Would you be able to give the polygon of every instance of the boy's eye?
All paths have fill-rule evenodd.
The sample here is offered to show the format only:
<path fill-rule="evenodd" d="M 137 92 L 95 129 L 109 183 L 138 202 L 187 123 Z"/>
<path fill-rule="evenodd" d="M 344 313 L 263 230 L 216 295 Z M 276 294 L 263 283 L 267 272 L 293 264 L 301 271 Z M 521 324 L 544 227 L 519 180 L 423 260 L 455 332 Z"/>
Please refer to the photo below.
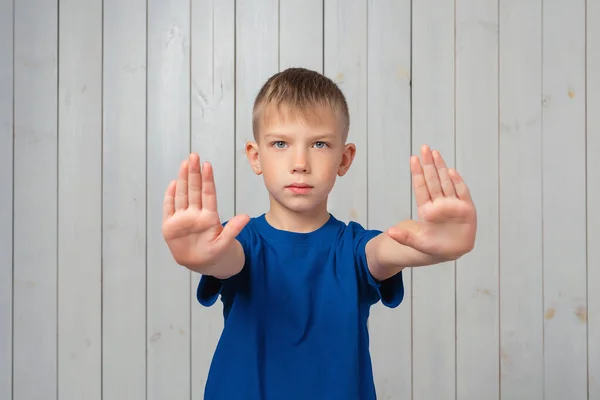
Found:
<path fill-rule="evenodd" d="M 316 148 L 323 148 L 327 146 L 328 145 L 324 142 L 318 141 L 320 142 L 316 142 L 315 145 Z"/>
<path fill-rule="evenodd" d="M 278 148 L 284 148 L 286 143 L 283 141 L 277 141 L 273 143 L 274 146 Z"/>

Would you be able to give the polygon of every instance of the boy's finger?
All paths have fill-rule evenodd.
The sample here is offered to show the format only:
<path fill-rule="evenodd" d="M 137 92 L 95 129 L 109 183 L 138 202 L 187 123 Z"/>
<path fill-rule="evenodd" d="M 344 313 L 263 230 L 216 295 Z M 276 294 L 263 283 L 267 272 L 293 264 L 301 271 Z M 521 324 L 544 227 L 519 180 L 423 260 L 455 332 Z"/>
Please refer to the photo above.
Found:
<path fill-rule="evenodd" d="M 250 220 L 249 216 L 245 214 L 241 214 L 235 216 L 228 221 L 220 235 L 219 240 L 222 240 L 224 245 L 228 244 L 229 242 L 237 237 Z"/>
<path fill-rule="evenodd" d="M 457 195 L 459 198 L 468 202 L 472 202 L 472 197 L 471 199 L 470 191 L 468 187 L 458 172 L 454 169 L 450 169 L 449 172 L 455 187 Z"/>
<path fill-rule="evenodd" d="M 437 169 L 438 174 L 441 182 L 441 187 L 444 195 L 448 197 L 456 197 L 455 187 L 449 174 L 448 169 L 441 155 L 438 151 L 434 151 L 433 154 L 434 163 Z"/>
<path fill-rule="evenodd" d="M 415 249 L 419 251 L 424 252 L 424 250 L 419 244 L 419 240 L 416 234 L 407 229 L 389 228 L 386 233 L 391 238 L 401 244 Z"/>
<path fill-rule="evenodd" d="M 417 156 L 412 156 L 410 160 L 410 167 L 412 175 L 413 187 L 415 192 L 415 196 L 417 207 L 422 205 L 430 201 L 430 197 L 426 183 L 422 167 L 419 160 Z"/>
<path fill-rule="evenodd" d="M 426 183 L 431 199 L 434 200 L 439 197 L 443 197 L 443 194 L 440 181 L 430 148 L 425 145 L 421 149 L 422 157 L 423 169 Z"/>
<path fill-rule="evenodd" d="M 202 203 L 201 199 L 202 195 L 202 180 L 199 156 L 195 153 L 191 153 L 189 161 L 189 166 L 188 201 L 190 207 L 200 208 L 202 207 Z"/>
<path fill-rule="evenodd" d="M 171 181 L 168 186 L 165 192 L 163 204 L 163 223 L 167 219 L 174 214 L 175 210 L 174 201 L 176 181 Z"/>
<path fill-rule="evenodd" d="M 188 160 L 184 160 L 181 164 L 176 185 L 175 200 L 175 211 L 186 210 L 188 203 Z"/>
<path fill-rule="evenodd" d="M 216 190 L 215 186 L 213 169 L 211 164 L 207 162 L 203 163 L 202 176 L 202 202 L 203 208 L 207 209 L 208 211 L 217 212 L 217 207 Z"/>

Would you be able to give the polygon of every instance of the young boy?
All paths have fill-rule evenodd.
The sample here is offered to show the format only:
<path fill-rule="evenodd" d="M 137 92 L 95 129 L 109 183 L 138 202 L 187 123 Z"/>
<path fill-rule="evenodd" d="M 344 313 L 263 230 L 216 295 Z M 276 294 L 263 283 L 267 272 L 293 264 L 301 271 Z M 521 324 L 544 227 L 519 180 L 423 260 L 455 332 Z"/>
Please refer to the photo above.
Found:
<path fill-rule="evenodd" d="M 405 296 L 401 271 L 406 268 L 454 260 L 473 249 L 476 230 L 476 212 L 467 187 L 457 172 L 446 167 L 440 154 L 423 146 L 422 161 L 413 156 L 410 163 L 419 217 L 417 221 L 402 221 L 385 231 L 367 230 L 356 222 L 342 223 L 327 211 L 327 199 L 337 177 L 346 174 L 355 158 L 355 145 L 346 143 L 349 126 L 348 108 L 344 96 L 335 83 L 321 74 L 300 68 L 291 68 L 275 75 L 266 82 L 255 100 L 253 117 L 254 141 L 246 145 L 247 158 L 254 172 L 262 176 L 269 193 L 270 209 L 258 217 L 238 215 L 222 225 L 218 214 L 212 166 L 205 162 L 201 169 L 198 155 L 193 154 L 181 165 L 178 178 L 167 187 L 164 201 L 163 234 L 176 262 L 202 275 L 197 291 L 197 299 L 203 306 L 211 306 L 220 294 L 224 309 L 224 328 L 211 364 L 205 392 L 205 399 L 346 400 L 376 399 L 369 348 L 367 321 L 371 306 L 380 300 L 387 307 L 397 307 Z"/>

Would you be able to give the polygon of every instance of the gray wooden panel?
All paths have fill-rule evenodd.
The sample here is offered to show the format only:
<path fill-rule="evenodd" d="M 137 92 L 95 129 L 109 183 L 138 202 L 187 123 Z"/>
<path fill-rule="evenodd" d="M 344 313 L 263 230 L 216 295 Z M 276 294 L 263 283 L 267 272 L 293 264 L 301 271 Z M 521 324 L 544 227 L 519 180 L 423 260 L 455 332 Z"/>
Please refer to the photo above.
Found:
<path fill-rule="evenodd" d="M 565 399 L 576 400 L 587 398 L 587 327 L 585 315 L 586 305 L 586 237 L 585 122 L 585 4 L 583 0 L 567 2 L 555 0 L 545 0 L 543 6 L 543 142 L 542 170 L 543 174 L 543 238 L 545 327 L 544 332 L 545 400 Z"/>
<path fill-rule="evenodd" d="M 391 0 L 369 0 L 368 5 L 368 93 L 367 97 L 368 111 L 368 220 L 370 228 L 384 230 L 399 222 L 410 218 L 412 192 L 409 162 L 411 151 L 411 90 L 410 86 L 411 48 L 411 23 L 410 0 L 397 1 Z M 411 355 L 411 269 L 403 271 L 405 297 L 398 309 L 389 309 L 379 304 L 372 309 L 369 325 L 373 366 L 378 397 L 384 399 L 411 399 L 412 364 Z"/>
<path fill-rule="evenodd" d="M 101 128 L 102 112 L 102 3 L 94 0 L 61 0 L 59 11 L 59 41 L 58 166 L 58 366 L 58 399 L 101 399 L 101 298 L 102 132 Z"/>
<path fill-rule="evenodd" d="M 598 156 L 600 152 L 600 21 L 600 2 L 588 1 L 586 5 L 587 17 L 587 89 L 587 141 L 586 145 L 587 153 L 587 292 L 588 354 L 588 387 L 590 400 L 600 400 L 600 207 L 600 160 Z"/>
<path fill-rule="evenodd" d="M 191 21 L 191 112 L 192 150 L 199 154 L 201 162 L 208 161 L 213 167 L 217 192 L 217 204 L 220 217 L 224 221 L 234 216 L 235 188 L 235 0 L 203 0 L 192 3 Z M 209 308 L 202 307 L 197 301 L 195 295 L 200 275 L 193 273 L 191 302 L 192 322 L 192 399 L 204 399 L 204 389 L 211 360 L 223 326 L 222 303 L 219 301 Z"/>
<path fill-rule="evenodd" d="M 520 0 L 505 0 L 500 5 L 500 30 L 499 157 L 500 217 L 499 221 L 500 265 L 500 398 L 507 400 L 527 400 L 544 399 L 543 354 L 542 286 L 543 280 L 542 239 L 542 146 L 541 103 L 540 99 L 542 66 L 541 53 L 541 15 L 542 0 L 524 2 Z"/>
<path fill-rule="evenodd" d="M 498 276 L 499 272 L 498 235 L 498 25 L 498 0 L 456 0 L 456 75 L 455 92 L 456 104 L 455 161 L 457 169 L 469 186 L 477 208 L 478 227 L 475 250 L 456 261 L 456 327 L 457 399 L 466 400 L 493 399 L 499 396 L 499 309 Z"/>
<path fill-rule="evenodd" d="M 220 212 L 225 221 L 237 211 L 257 215 L 268 210 L 268 197 L 261 177 L 254 176 L 244 155 L 245 140 L 252 140 L 251 109 L 256 92 L 271 74 L 292 65 L 323 71 L 340 83 L 350 102 L 352 130 L 349 139 L 358 145 L 358 155 L 349 175 L 340 179 L 329 204 L 336 216 L 382 229 L 411 215 L 408 156 L 426 142 L 441 151 L 450 165 L 459 167 L 473 191 L 481 220 L 476 250 L 458 262 L 457 289 L 452 263 L 406 271 L 406 301 L 395 311 L 375 306 L 370 323 L 376 384 L 380 398 L 497 398 L 514 399 L 557 398 L 600 399 L 600 256 L 593 244 L 600 241 L 599 182 L 600 123 L 597 116 L 600 58 L 597 2 L 535 2 L 457 0 L 457 91 L 454 87 L 454 3 L 438 0 L 403 2 L 382 1 L 262 0 L 258 2 L 158 0 L 149 2 L 148 122 L 146 118 L 146 2 L 67 3 L 48 2 L 25 0 L 15 2 L 15 68 L 13 72 L 13 1 L 0 2 L 0 181 L 5 189 L 0 195 L 0 397 L 19 399 L 99 398 L 101 383 L 104 397 L 136 399 L 148 398 L 202 398 L 206 374 L 222 325 L 221 304 L 207 310 L 196 303 L 195 291 L 199 276 L 175 265 L 160 233 L 162 195 L 191 148 L 215 166 Z M 409 103 L 411 71 L 414 76 L 413 104 Z M 60 81 L 58 77 L 58 37 L 61 41 Z M 72 196 L 80 182 L 83 200 Z M 414 15 L 411 42 L 408 14 Z M 15 85 L 13 154 L 13 73 Z M 499 34 L 494 20 L 498 11 L 501 22 Z M 458 117 L 454 146 L 454 111 Z M 105 266 L 100 283 L 100 255 Z M 587 26 L 587 92 L 585 60 Z M 459 344 L 455 350 L 455 317 Z M 411 112 L 414 136 L 409 137 Z M 146 315 L 146 258 L 148 262 Z M 149 137 L 146 161 L 146 126 Z"/>
<path fill-rule="evenodd" d="M 102 390 L 104 399 L 125 400 L 146 400 L 146 154 L 146 0 L 139 0 L 123 2 L 119 0 L 104 0 L 103 106 L 103 212 L 102 216 L 103 306 L 102 324 L 103 342 L 103 373 Z"/>
<path fill-rule="evenodd" d="M 0 185 L 2 189 L 0 193 L 0 398 L 12 399 L 12 312 L 13 262 L 12 258 L 13 242 L 13 112 L 13 1 L 0 1 Z"/>
<path fill-rule="evenodd" d="M 162 201 L 165 190 L 170 180 L 176 179 L 181 162 L 188 158 L 190 150 L 190 27 L 189 0 L 150 0 L 147 4 L 148 8 L 147 123 L 147 313 L 147 400 L 178 399 L 190 398 L 191 383 L 190 360 L 190 305 L 192 297 L 190 271 L 176 264 L 166 245 L 161 231 L 162 211 Z"/>
<path fill-rule="evenodd" d="M 346 175 L 338 178 L 329 198 L 328 207 L 331 213 L 344 222 L 355 221 L 366 227 L 367 222 L 367 78 L 367 0 L 334 0 L 325 2 L 324 17 L 324 73 L 338 84 L 346 97 L 350 114 L 350 129 L 347 141 L 356 145 L 356 154 L 352 165 Z"/>
<path fill-rule="evenodd" d="M 236 162 L 236 196 L 235 209 L 236 213 L 249 214 L 252 218 L 268 211 L 269 205 L 269 198 L 262 177 L 255 175 L 248 162 L 245 152 L 245 143 L 254 140 L 252 129 L 252 113 L 254 100 L 260 89 L 269 77 L 279 71 L 278 60 L 278 0 L 257 0 L 252 2 L 244 1 L 236 3 L 236 98 L 235 102 Z"/>
<path fill-rule="evenodd" d="M 454 3 L 443 0 L 422 0 L 413 2 L 413 34 L 412 38 L 413 60 L 412 149 L 414 154 L 420 155 L 420 145 L 427 144 L 440 151 L 449 167 L 454 167 Z M 415 268 L 412 272 L 412 286 L 413 388 L 413 399 L 455 399 L 455 264 L 451 263 Z M 417 218 L 416 207 L 413 206 L 413 218 Z"/>
<path fill-rule="evenodd" d="M 15 3 L 15 19 L 14 120 L 15 128 L 14 151 L 14 210 L 14 297 L 13 400 L 56 399 L 57 394 L 57 178 L 57 61 L 58 5 L 56 1 L 22 0 Z"/>
<path fill-rule="evenodd" d="M 324 0 L 279 0 L 279 69 L 283 70 L 289 67 L 302 67 L 323 72 L 323 43 L 324 26 L 323 22 Z"/>

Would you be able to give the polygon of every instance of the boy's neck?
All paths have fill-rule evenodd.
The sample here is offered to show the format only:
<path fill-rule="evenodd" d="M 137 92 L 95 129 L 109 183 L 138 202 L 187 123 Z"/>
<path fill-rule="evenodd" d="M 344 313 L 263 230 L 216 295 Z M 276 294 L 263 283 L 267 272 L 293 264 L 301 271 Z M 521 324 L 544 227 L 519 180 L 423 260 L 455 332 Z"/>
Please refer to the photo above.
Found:
<path fill-rule="evenodd" d="M 269 211 L 265 215 L 267 222 L 276 229 L 300 233 L 306 233 L 314 231 L 323 226 L 329 220 L 330 215 L 327 209 L 326 201 L 318 207 L 312 210 L 304 212 L 295 212 L 284 207 L 272 199 Z"/>

